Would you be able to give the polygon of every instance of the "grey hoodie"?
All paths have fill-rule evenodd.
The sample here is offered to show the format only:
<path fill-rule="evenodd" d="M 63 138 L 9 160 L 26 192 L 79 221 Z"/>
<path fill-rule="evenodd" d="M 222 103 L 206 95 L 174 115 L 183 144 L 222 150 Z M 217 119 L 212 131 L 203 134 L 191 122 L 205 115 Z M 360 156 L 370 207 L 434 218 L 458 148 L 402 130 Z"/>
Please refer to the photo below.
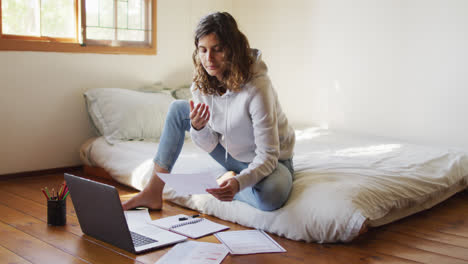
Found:
<path fill-rule="evenodd" d="M 261 58 L 261 52 L 254 49 L 253 54 L 256 60 L 251 70 L 253 75 L 250 81 L 243 86 L 241 92 L 233 92 L 229 90 L 221 96 L 217 95 L 204 95 L 192 85 L 192 92 L 194 103 L 206 103 L 209 107 L 211 116 L 207 125 L 202 129 L 198 131 L 192 127 L 190 131 L 191 137 L 197 146 L 209 153 L 220 143 L 230 155 L 237 160 L 250 163 L 248 167 L 240 172 L 236 177 L 239 183 L 240 190 L 254 185 L 267 176 L 278 166 L 278 160 L 286 160 L 292 157 L 295 140 L 295 134 L 282 110 L 275 91 L 267 74 L 267 67 Z"/>

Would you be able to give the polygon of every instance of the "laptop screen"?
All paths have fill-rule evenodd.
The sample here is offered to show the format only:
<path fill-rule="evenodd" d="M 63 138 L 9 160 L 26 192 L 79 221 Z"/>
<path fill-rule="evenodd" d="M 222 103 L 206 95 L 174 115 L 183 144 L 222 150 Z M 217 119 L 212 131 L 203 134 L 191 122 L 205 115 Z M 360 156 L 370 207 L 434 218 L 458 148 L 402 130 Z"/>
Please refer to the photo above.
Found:
<path fill-rule="evenodd" d="M 86 179 L 69 174 L 65 174 L 65 179 L 69 188 L 72 201 L 83 233 L 131 252 L 135 252 L 134 246 L 132 241 L 131 236 L 123 211 L 118 193 L 115 187 Z"/>

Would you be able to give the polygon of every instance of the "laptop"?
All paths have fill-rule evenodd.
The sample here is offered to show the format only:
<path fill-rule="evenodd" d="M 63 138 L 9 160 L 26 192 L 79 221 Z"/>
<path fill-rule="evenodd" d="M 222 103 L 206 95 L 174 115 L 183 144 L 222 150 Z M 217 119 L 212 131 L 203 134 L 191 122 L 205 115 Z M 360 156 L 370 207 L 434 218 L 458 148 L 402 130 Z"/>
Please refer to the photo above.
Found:
<path fill-rule="evenodd" d="M 138 254 L 153 249 L 180 242 L 186 240 L 186 237 L 174 233 L 157 227 L 150 224 L 129 228 L 122 208 L 120 199 L 116 188 L 112 186 L 69 174 L 64 174 L 65 180 L 68 186 L 74 207 L 82 230 L 85 234 L 130 252 Z"/>

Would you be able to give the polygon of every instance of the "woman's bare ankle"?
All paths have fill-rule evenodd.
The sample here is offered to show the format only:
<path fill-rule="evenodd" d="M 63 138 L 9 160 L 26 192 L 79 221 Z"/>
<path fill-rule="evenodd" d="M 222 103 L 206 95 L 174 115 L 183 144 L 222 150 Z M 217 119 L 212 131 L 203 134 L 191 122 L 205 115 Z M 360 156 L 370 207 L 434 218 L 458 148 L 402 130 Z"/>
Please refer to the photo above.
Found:
<path fill-rule="evenodd" d="M 122 203 L 123 209 L 126 210 L 132 209 L 138 207 L 147 207 L 154 210 L 158 210 L 162 208 L 163 201 L 162 200 L 162 194 L 165 183 L 157 176 L 157 172 L 167 173 L 168 171 L 166 169 L 162 168 L 155 163 L 154 165 L 153 174 L 150 180 L 143 190 L 139 193 L 127 201 Z"/>
<path fill-rule="evenodd" d="M 133 209 L 137 207 L 146 207 L 152 210 L 158 210 L 162 209 L 162 194 L 159 195 L 157 194 L 142 191 L 133 197 L 129 200 L 122 203 L 122 206 L 124 210 L 128 210 Z"/>
<path fill-rule="evenodd" d="M 170 172 L 166 169 L 162 167 L 161 167 L 156 163 L 154 163 L 153 174 L 153 175 L 159 172 L 160 173 L 168 173 Z"/>

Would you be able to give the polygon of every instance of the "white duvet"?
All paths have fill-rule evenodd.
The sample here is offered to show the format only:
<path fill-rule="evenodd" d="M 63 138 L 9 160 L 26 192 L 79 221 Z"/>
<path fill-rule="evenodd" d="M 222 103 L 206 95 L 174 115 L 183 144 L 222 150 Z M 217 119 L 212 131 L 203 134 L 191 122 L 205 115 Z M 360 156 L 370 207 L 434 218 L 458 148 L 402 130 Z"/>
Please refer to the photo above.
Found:
<path fill-rule="evenodd" d="M 415 145 L 386 139 L 365 137 L 334 132 L 316 127 L 296 132 L 297 139 L 294 159 L 295 177 L 292 194 L 284 207 L 272 212 L 263 212 L 241 202 L 221 202 L 209 195 L 181 196 L 167 186 L 164 191 L 164 198 L 189 208 L 249 227 L 260 229 L 295 240 L 326 242 L 349 241 L 357 236 L 365 221 L 371 226 L 382 225 L 435 205 L 457 192 L 466 188 L 468 180 L 468 156 L 466 152 Z M 116 143 L 112 147 L 101 137 L 82 145 L 81 154 L 82 160 L 88 165 L 104 168 L 117 181 L 141 190 L 149 179 L 152 169 L 152 161 L 157 149 L 157 143 L 133 141 Z M 173 170 L 174 173 L 185 173 L 211 171 L 218 171 L 220 175 L 224 170 L 207 154 L 198 149 L 190 140 L 186 140 L 182 153 Z"/>

